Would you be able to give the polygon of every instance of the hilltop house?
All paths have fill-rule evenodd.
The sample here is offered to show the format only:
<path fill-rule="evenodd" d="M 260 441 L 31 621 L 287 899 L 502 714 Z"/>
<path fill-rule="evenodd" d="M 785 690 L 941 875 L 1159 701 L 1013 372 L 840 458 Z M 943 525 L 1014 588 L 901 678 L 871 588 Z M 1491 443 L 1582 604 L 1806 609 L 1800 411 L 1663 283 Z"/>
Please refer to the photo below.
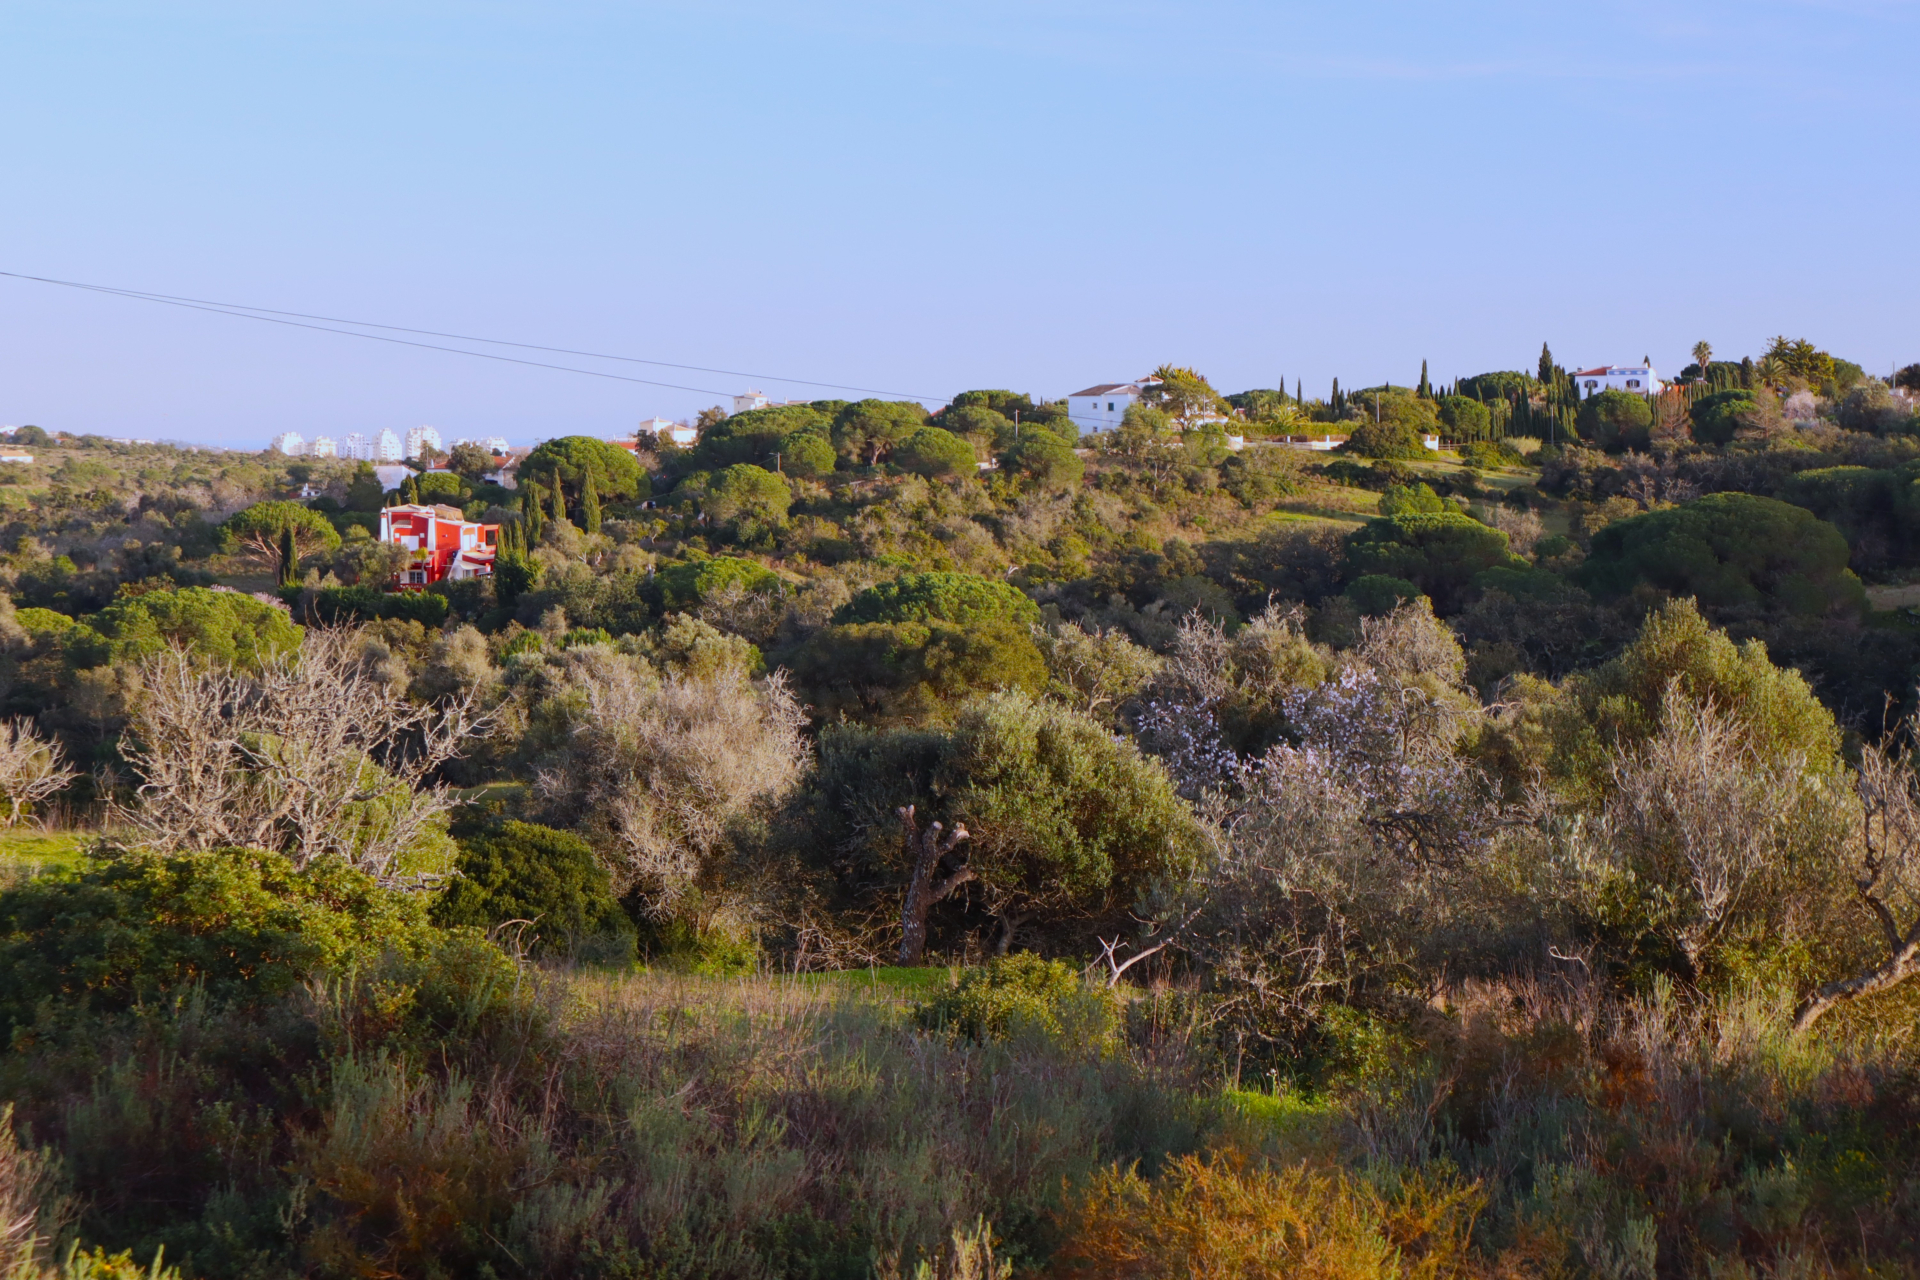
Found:
<path fill-rule="evenodd" d="M 414 552 L 411 562 L 395 574 L 391 584 L 398 589 L 418 589 L 443 580 L 457 581 L 492 574 L 500 526 L 466 521 L 458 507 L 408 504 L 384 508 L 380 514 L 379 540 Z"/>
<path fill-rule="evenodd" d="M 1580 398 L 1584 399 L 1603 391 L 1616 390 L 1646 396 L 1656 395 L 1664 388 L 1649 361 L 1638 365 L 1624 366 L 1605 366 L 1576 371 L 1571 375 L 1576 385 Z"/>
<path fill-rule="evenodd" d="M 669 442 L 680 447 L 692 447 L 697 441 L 698 432 L 693 426 L 658 417 L 640 421 L 636 434 L 651 436 L 658 442 Z"/>
<path fill-rule="evenodd" d="M 1123 384 L 1099 384 L 1067 396 L 1069 417 L 1081 434 L 1097 433 L 1118 427 L 1128 407 L 1140 399 L 1146 388 L 1157 383 L 1156 379 L 1150 377 Z"/>

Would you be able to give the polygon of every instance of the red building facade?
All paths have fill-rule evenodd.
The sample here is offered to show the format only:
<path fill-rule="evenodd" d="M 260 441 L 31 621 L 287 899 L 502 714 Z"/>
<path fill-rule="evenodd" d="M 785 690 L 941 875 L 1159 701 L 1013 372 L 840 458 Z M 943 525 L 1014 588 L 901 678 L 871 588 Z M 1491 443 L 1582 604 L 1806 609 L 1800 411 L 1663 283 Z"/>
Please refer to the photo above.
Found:
<path fill-rule="evenodd" d="M 499 525 L 466 521 L 459 509 L 448 506 L 404 505 L 382 509 L 378 538 L 412 553 L 412 560 L 391 579 L 394 588 L 416 590 L 440 581 L 455 581 L 492 574 L 497 547 Z"/>

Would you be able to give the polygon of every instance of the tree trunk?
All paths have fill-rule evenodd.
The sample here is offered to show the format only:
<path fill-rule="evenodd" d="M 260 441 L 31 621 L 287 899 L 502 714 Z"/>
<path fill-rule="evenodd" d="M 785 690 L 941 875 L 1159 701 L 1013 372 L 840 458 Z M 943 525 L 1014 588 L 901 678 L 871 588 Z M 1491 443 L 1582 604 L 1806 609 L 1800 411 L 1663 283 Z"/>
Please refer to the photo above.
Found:
<path fill-rule="evenodd" d="M 1878 899 L 1868 898 L 1869 904 L 1878 916 L 1892 946 L 1889 958 L 1873 970 L 1823 985 L 1807 998 L 1796 1011 L 1792 1027 L 1796 1034 L 1805 1032 L 1822 1016 L 1839 1003 L 1889 989 L 1920 974 L 1920 921 L 1903 936 L 1899 934 L 1890 910 Z"/>
<path fill-rule="evenodd" d="M 903 906 L 901 943 L 897 961 L 903 965 L 917 964 L 923 957 L 927 939 L 927 917 L 932 906 L 975 877 L 970 867 L 963 864 L 943 879 L 934 879 L 942 863 L 960 843 L 968 839 L 968 831 L 958 823 L 943 839 L 941 822 L 931 823 L 923 833 L 915 824 L 915 806 L 909 805 L 896 811 L 902 820 L 912 871 Z"/>
<path fill-rule="evenodd" d="M 1000 917 L 998 934 L 994 946 L 994 956 L 1004 956 L 1008 954 L 1018 929 L 1023 926 L 1032 918 L 1031 914 L 1016 914 L 1008 913 Z"/>

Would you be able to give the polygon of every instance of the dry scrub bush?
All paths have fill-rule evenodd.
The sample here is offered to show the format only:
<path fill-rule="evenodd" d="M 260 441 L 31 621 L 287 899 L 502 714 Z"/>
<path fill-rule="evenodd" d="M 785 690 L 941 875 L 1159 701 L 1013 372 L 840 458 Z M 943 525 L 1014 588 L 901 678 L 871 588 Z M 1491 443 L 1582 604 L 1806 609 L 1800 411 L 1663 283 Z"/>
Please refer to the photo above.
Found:
<path fill-rule="evenodd" d="M 352 1057 L 338 1059 L 318 1126 L 299 1137 L 286 1173 L 313 1186 L 301 1232 L 310 1257 L 335 1274 L 497 1274 L 534 1276 L 619 1275 L 739 1277 L 897 1273 L 957 1280 L 1004 1280 L 1002 1262 L 1033 1254 L 1037 1225 L 1060 1206 L 1063 1184 L 1087 1177 L 1103 1158 L 1155 1158 L 1170 1144 L 1190 1150 L 1208 1108 L 1119 1058 L 1056 1054 L 1048 1045 L 956 1043 L 906 1032 L 891 1004 L 792 980 L 725 981 L 650 975 L 559 979 L 539 998 L 554 1019 L 529 1038 L 541 1050 L 518 1054 L 503 1035 L 489 1060 L 454 1044 L 452 1074 L 381 1049 L 362 1026 Z M 1025 1245 L 1005 1258 L 982 1218 L 1001 1216 L 1025 1228 Z"/>
<path fill-rule="evenodd" d="M 1112 1167 L 1098 1175 L 1073 1208 L 1070 1239 L 1053 1263 L 1050 1275 L 1142 1280 L 1232 1276 L 1244 1280 L 1371 1280 L 1388 1277 L 1430 1280 L 1479 1274 L 1468 1241 L 1475 1214 L 1486 1200 L 1479 1188 L 1439 1178 L 1404 1176 L 1386 1192 L 1340 1170 L 1320 1171 L 1301 1165 L 1278 1169 L 1254 1168 L 1237 1158 L 1185 1156 L 1150 1183 L 1133 1170 Z"/>
<path fill-rule="evenodd" d="M 707 900 L 706 910 L 723 909 L 732 839 L 742 826 L 759 820 L 798 782 L 807 757 L 803 714 L 780 673 L 756 684 L 734 667 L 660 678 L 642 661 L 604 649 L 576 671 L 563 701 L 567 707 L 564 743 L 555 761 L 537 775 L 536 790 L 548 808 L 595 835 L 613 871 L 616 892 L 635 891 L 656 918 L 672 918 L 698 893 Z"/>
<path fill-rule="evenodd" d="M 1911 1225 L 1920 1210 L 1920 1093 L 1915 1093 L 1913 1049 L 1904 1036 L 1797 1036 L 1784 998 L 1753 993 L 1705 1001 L 1662 981 L 1646 997 L 1623 1000 L 1571 961 L 1535 977 L 1463 984 L 1435 1001 L 1445 1016 L 1406 1030 L 1408 1057 L 1400 1067 L 1348 1080 L 1334 1127 L 1337 1150 L 1408 1167 L 1454 1169 L 1486 1188 L 1490 1200 L 1474 1231 L 1482 1256 L 1513 1274 L 1615 1276 L 1909 1274 L 1920 1260 Z"/>
<path fill-rule="evenodd" d="M 154 655 L 140 664 L 142 691 L 133 706 L 121 753 L 140 777 L 133 804 L 115 806 L 114 815 L 143 846 L 169 852 L 238 847 L 283 851 L 302 869 L 317 857 L 336 856 L 389 883 L 412 871 L 407 856 L 435 838 L 455 798 L 434 774 L 487 726 L 473 715 L 472 691 L 437 706 L 411 703 L 400 685 L 367 668 L 358 631 L 310 629 L 296 653 L 266 661 L 256 675 L 201 664 L 178 646 Z"/>
<path fill-rule="evenodd" d="M 52 1175 L 47 1159 L 39 1153 L 19 1148 L 14 1132 L 12 1104 L 0 1104 L 0 1277 L 35 1276 L 34 1261 L 47 1242 L 41 1216 Z"/>

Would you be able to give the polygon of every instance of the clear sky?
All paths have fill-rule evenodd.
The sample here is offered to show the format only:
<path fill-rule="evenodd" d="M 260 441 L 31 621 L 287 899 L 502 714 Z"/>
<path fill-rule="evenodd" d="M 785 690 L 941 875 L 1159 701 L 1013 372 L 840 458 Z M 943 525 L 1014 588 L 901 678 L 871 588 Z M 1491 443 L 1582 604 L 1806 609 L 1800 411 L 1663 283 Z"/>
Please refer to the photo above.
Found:
<path fill-rule="evenodd" d="M 1301 378 L 1309 391 L 1415 378 L 1424 357 L 1436 379 L 1533 364 L 1543 338 L 1567 365 L 1638 359 L 1673 371 L 1700 337 L 1736 357 L 1784 331 L 1880 371 L 1919 359 L 1920 4 L 1904 0 L 1261 4 L 1147 0 L 566 3 L 0 3 L 0 270 L 939 397 L 995 385 L 1055 396 L 1171 362 L 1197 366 L 1225 392 Z M 683 416 L 747 385 L 746 377 L 596 366 L 702 389 L 680 391 L 501 365 L 0 279 L 0 422 L 257 447 L 278 430 L 334 433 L 431 423 L 449 435 L 623 434 L 642 416 Z M 757 377 L 777 399 L 831 393 Z"/>

